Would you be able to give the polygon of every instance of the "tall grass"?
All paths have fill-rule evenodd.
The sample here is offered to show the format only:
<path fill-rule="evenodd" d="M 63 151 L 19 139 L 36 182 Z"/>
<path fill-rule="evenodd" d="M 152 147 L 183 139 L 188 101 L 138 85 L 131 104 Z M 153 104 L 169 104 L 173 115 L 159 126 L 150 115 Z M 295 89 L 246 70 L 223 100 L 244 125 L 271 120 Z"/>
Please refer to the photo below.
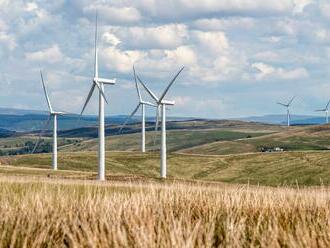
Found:
<path fill-rule="evenodd" d="M 330 247 L 330 214 L 330 191 L 326 188 L 299 189 L 254 187 L 244 186 L 206 185 L 183 183 L 109 183 L 100 184 L 88 182 L 51 180 L 37 181 L 30 179 L 20 179 L 0 178 L 0 247 L 196 247 Z"/>

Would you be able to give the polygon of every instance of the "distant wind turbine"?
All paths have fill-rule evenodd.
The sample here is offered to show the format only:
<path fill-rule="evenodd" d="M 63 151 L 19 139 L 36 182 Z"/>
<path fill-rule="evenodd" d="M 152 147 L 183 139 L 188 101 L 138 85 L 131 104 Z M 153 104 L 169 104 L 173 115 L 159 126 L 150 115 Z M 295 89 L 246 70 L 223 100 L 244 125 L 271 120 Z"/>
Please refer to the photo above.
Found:
<path fill-rule="evenodd" d="M 156 107 L 156 105 L 154 104 L 143 100 L 141 94 L 137 81 L 135 69 L 134 65 L 133 67 L 133 71 L 134 75 L 135 85 L 137 92 L 139 100 L 139 102 L 136 107 L 131 114 L 125 121 L 121 127 L 119 131 L 119 133 L 121 133 L 123 129 L 128 122 L 135 114 L 139 109 L 141 107 L 142 116 L 141 138 L 141 151 L 144 152 L 145 152 L 145 106 L 151 106 Z"/>
<path fill-rule="evenodd" d="M 276 103 L 282 106 L 286 107 L 287 111 L 287 125 L 289 128 L 290 124 L 290 117 L 291 119 L 290 112 L 290 106 L 295 98 L 295 96 L 286 104 L 285 104 L 278 102 Z"/>
<path fill-rule="evenodd" d="M 174 77 L 164 91 L 162 95 L 158 98 L 142 81 L 137 75 L 138 80 L 149 94 L 155 101 L 157 105 L 157 107 L 156 130 L 158 126 L 159 116 L 159 109 L 161 109 L 161 119 L 162 117 L 161 126 L 161 151 L 160 156 L 161 154 L 160 174 L 161 178 L 166 178 L 167 167 L 166 154 L 166 112 L 165 114 L 166 109 L 166 105 L 173 105 L 176 103 L 173 101 L 169 101 L 164 99 L 166 95 L 170 88 L 184 68 L 183 66 Z"/>
<path fill-rule="evenodd" d="M 53 170 L 57 170 L 57 116 L 59 115 L 63 115 L 66 113 L 62 112 L 58 112 L 53 110 L 49 97 L 45 84 L 43 76 L 42 71 L 40 71 L 40 74 L 44 92 L 48 107 L 49 111 L 49 116 L 44 128 L 41 131 L 38 138 L 37 142 L 34 147 L 32 151 L 33 154 L 36 150 L 40 142 L 43 131 L 47 128 L 51 120 L 52 117 L 53 119 L 53 144 L 52 163 L 52 168 Z"/>
<path fill-rule="evenodd" d="M 325 116 L 326 124 L 330 123 L 329 122 L 328 117 L 328 112 L 330 101 L 330 100 L 329 100 L 325 108 L 324 109 L 314 110 L 317 112 L 325 112 Z"/>
<path fill-rule="evenodd" d="M 97 15 L 96 13 L 95 32 L 95 42 L 94 73 L 94 77 L 92 81 L 92 85 L 84 105 L 80 115 L 82 115 L 90 99 L 93 94 L 95 87 L 97 87 L 99 92 L 99 140 L 98 163 L 98 179 L 102 181 L 105 180 L 105 142 L 104 119 L 104 101 L 108 103 L 104 93 L 104 84 L 111 85 L 115 84 L 116 80 L 114 79 L 108 79 L 100 78 L 98 74 L 98 59 L 97 36 Z"/>

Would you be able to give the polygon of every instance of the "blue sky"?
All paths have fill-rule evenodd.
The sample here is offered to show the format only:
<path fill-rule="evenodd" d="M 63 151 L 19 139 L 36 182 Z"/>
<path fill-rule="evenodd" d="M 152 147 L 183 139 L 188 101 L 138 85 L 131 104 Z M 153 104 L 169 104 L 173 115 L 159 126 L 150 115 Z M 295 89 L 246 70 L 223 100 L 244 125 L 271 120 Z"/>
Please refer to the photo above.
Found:
<path fill-rule="evenodd" d="M 311 0 L 207 0 L 203 1 L 195 0 L 118 0 L 98 1 L 76 0 L 40 1 L 0 0 L 0 106 L 30 109 L 47 109 L 42 91 L 39 75 L 39 68 L 44 69 L 51 98 L 55 109 L 76 112 L 80 111 L 89 89 L 93 72 L 93 37 L 95 8 L 99 13 L 99 37 L 101 77 L 117 78 L 117 85 L 106 87 L 106 94 L 111 102 L 106 108 L 106 114 L 127 114 L 135 107 L 137 98 L 132 79 L 132 65 L 135 64 L 138 74 L 155 92 L 160 93 L 179 68 L 185 64 L 186 68 L 169 93 L 168 99 L 177 101 L 170 111 L 169 115 L 219 118 L 284 113 L 283 109 L 274 103 L 278 101 L 285 101 L 297 94 L 297 98 L 291 110 L 296 114 L 315 114 L 313 110 L 324 106 L 330 97 L 329 63 L 330 59 L 330 2 Z M 89 114 L 97 114 L 97 98 L 96 93 L 86 111 Z"/>

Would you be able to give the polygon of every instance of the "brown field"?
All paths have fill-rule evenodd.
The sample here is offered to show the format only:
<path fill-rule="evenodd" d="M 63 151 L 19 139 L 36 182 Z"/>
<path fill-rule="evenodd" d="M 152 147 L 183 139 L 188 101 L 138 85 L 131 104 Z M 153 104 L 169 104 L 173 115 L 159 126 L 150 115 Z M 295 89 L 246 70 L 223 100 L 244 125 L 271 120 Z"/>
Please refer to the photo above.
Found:
<path fill-rule="evenodd" d="M 0 236 L 0 247 L 220 247 L 330 247 L 330 189 L 325 187 L 295 189 L 291 188 L 275 188 L 231 185 L 212 183 L 207 184 L 182 182 L 141 182 L 135 181 L 98 183 L 74 179 L 57 179 L 22 177 L 0 176 Z"/>

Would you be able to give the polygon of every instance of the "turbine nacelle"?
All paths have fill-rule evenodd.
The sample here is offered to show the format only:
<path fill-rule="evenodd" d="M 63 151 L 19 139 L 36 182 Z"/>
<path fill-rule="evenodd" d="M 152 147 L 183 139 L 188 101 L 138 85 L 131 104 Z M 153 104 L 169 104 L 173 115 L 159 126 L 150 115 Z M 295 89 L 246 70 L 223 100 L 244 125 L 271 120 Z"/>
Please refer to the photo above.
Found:
<path fill-rule="evenodd" d="M 94 77 L 93 80 L 94 83 L 101 83 L 105 84 L 114 85 L 116 83 L 116 79 L 108 79 L 96 77 Z"/>
<path fill-rule="evenodd" d="M 150 106 L 157 107 L 157 105 L 146 101 L 140 101 L 140 104 L 144 104 Z"/>
<path fill-rule="evenodd" d="M 60 116 L 65 115 L 68 113 L 62 112 L 58 112 L 52 111 L 54 112 L 50 112 L 50 115 L 62 115 Z"/>
<path fill-rule="evenodd" d="M 171 105 L 175 105 L 175 101 L 165 100 L 160 101 L 162 102 L 158 102 L 158 104 Z"/>

